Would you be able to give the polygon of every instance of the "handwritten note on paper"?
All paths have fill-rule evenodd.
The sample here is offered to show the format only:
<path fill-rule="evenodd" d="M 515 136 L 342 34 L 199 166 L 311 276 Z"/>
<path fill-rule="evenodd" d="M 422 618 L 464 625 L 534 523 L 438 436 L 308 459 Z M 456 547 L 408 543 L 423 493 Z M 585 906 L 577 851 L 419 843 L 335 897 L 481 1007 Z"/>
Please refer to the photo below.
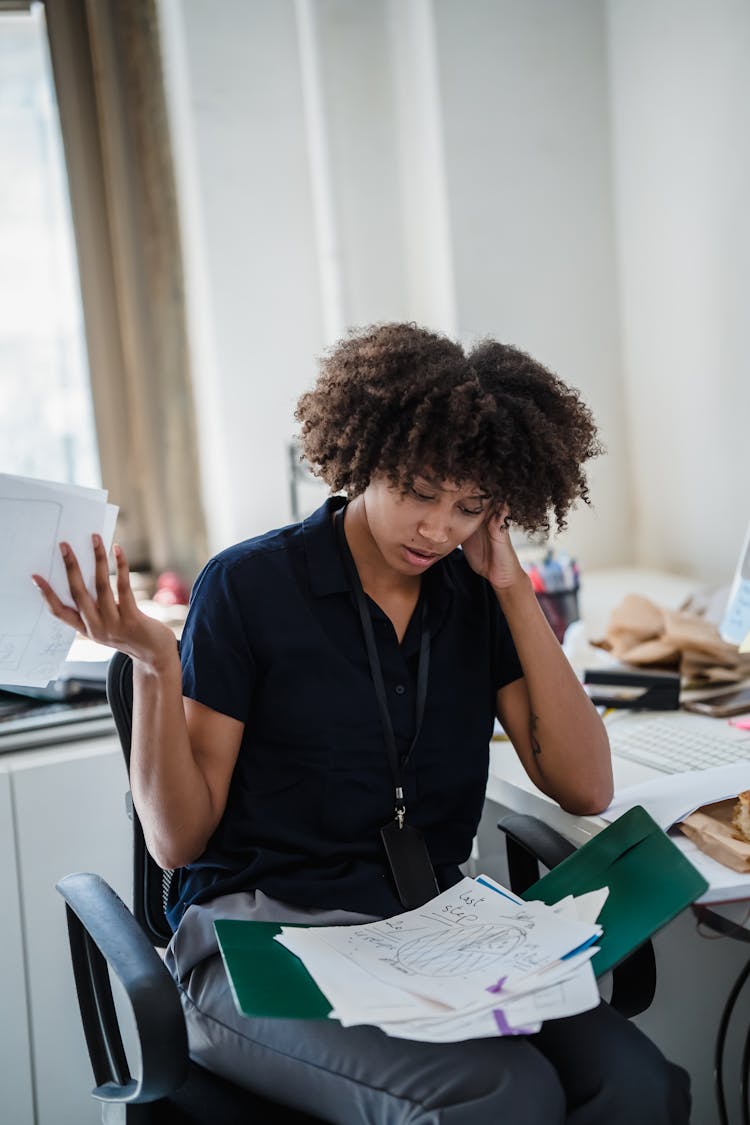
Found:
<path fill-rule="evenodd" d="M 52 616 L 31 580 L 31 573 L 38 573 L 47 579 L 63 601 L 71 605 L 66 576 L 58 544 L 64 540 L 70 543 L 80 562 L 87 586 L 93 593 L 94 563 L 90 534 L 99 532 L 108 550 L 114 531 L 117 509 L 107 503 L 106 491 L 0 474 L 0 537 L 4 546 L 0 556 L 0 685 L 43 687 L 56 678 L 74 639 L 75 631 Z"/>
<path fill-rule="evenodd" d="M 479 999 L 482 993 L 501 976 L 506 977 L 508 990 L 519 984 L 525 977 L 590 941 L 598 929 L 592 925 L 538 910 L 537 905 L 517 905 L 467 878 L 418 909 L 383 921 L 360 926 L 326 927 L 316 932 L 315 940 L 324 941 L 357 966 L 365 969 L 378 980 L 457 1009 Z"/>
<path fill-rule="evenodd" d="M 476 994 L 477 985 L 488 985 L 500 974 L 507 975 L 508 987 L 530 973 L 567 953 L 590 938 L 592 927 L 566 918 L 554 918 L 525 904 L 521 907 L 479 887 L 474 880 L 464 880 L 417 910 L 365 926 L 326 927 L 323 937 L 345 955 L 349 955 L 384 982 L 399 985 L 428 998 L 459 1007 Z"/>

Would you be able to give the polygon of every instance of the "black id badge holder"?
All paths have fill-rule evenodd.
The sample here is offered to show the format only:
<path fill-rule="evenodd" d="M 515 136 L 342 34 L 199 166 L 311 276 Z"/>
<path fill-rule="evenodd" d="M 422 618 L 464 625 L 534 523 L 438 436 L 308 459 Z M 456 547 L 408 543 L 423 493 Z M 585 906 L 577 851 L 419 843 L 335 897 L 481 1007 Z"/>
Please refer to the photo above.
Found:
<path fill-rule="evenodd" d="M 395 819 L 379 830 L 395 884 L 397 892 L 402 903 L 408 910 L 421 906 L 439 893 L 439 889 L 424 838 L 418 829 Z"/>

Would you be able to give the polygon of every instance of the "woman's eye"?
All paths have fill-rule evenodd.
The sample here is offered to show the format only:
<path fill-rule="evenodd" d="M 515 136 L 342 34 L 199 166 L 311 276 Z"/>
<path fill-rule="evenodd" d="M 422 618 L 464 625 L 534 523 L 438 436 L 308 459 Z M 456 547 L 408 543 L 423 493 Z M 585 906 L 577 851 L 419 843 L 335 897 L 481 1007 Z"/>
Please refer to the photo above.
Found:
<path fill-rule="evenodd" d="M 465 515 L 476 516 L 483 514 L 485 508 L 481 507 L 472 509 L 464 507 L 460 509 Z"/>
<path fill-rule="evenodd" d="M 430 495 L 421 492 L 412 485 L 410 490 L 413 496 L 419 500 L 428 501 L 433 499 L 434 497 Z"/>

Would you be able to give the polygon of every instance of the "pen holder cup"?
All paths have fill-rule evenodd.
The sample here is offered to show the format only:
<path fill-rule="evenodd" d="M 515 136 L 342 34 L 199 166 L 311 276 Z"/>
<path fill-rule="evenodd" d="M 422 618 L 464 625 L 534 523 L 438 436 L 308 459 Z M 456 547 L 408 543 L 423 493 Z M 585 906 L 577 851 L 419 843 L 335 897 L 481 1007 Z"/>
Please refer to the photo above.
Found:
<path fill-rule="evenodd" d="M 578 587 L 565 590 L 538 592 L 536 596 L 544 614 L 558 640 L 562 643 L 567 627 L 573 622 L 579 620 Z"/>

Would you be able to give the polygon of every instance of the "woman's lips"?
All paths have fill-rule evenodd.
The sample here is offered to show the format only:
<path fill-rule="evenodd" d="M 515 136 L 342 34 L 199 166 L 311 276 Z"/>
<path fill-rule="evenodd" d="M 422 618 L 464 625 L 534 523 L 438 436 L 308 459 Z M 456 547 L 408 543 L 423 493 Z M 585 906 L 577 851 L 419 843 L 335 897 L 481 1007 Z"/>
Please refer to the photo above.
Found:
<path fill-rule="evenodd" d="M 411 548 L 403 544 L 403 551 L 408 561 L 414 566 L 427 567 L 441 557 L 438 553 L 432 552 L 424 552 Z"/>

